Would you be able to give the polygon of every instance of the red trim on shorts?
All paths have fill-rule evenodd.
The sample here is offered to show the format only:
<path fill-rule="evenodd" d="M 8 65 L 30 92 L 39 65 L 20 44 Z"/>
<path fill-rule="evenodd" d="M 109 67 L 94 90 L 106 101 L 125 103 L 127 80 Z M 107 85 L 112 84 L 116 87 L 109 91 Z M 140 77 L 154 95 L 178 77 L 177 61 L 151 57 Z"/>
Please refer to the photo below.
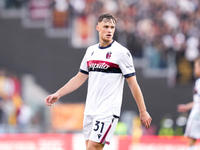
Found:
<path fill-rule="evenodd" d="M 110 123 L 110 125 L 103 137 L 100 142 L 102 145 L 103 143 L 104 142 L 107 135 L 110 130 L 110 129 L 112 125 Z M 106 144 L 108 143 L 107 141 Z"/>
<path fill-rule="evenodd" d="M 111 143 L 107 141 L 104 141 L 106 142 L 104 143 L 109 145 Z"/>

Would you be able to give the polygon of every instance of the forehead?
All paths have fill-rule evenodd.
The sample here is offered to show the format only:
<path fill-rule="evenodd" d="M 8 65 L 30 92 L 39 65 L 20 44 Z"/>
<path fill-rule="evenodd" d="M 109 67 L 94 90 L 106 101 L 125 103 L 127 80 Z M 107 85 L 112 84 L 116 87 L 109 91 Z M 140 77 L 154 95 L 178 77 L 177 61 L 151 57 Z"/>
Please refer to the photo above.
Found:
<path fill-rule="evenodd" d="M 98 24 L 105 25 L 115 26 L 115 24 L 116 24 L 114 20 L 112 19 L 103 18 L 101 22 L 98 22 Z"/>

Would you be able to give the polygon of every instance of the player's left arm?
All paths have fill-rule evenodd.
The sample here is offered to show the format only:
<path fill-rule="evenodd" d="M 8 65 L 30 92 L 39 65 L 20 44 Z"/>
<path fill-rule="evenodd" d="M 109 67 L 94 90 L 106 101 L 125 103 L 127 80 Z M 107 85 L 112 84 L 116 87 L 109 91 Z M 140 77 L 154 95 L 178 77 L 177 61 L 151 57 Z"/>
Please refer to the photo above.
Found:
<path fill-rule="evenodd" d="M 136 76 L 132 76 L 127 78 L 126 79 L 126 80 L 128 84 L 134 98 L 137 104 L 140 114 L 141 123 L 145 125 L 147 129 L 150 127 L 151 121 L 152 119 L 148 112 L 147 112 L 144 100 L 143 95 L 137 81 Z"/>
<path fill-rule="evenodd" d="M 192 108 L 194 104 L 193 100 L 192 102 L 190 102 L 186 104 L 178 104 L 177 109 L 178 112 L 186 112 L 192 109 Z"/>

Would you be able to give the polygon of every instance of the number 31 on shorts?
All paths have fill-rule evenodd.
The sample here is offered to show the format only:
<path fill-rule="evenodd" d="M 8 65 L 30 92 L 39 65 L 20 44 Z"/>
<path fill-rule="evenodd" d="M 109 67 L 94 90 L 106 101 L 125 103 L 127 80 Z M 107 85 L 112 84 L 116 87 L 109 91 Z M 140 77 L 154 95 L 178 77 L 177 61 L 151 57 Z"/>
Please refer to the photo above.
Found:
<path fill-rule="evenodd" d="M 104 126 L 104 122 L 96 121 L 96 125 L 95 123 L 96 129 L 95 127 L 94 131 L 98 131 L 100 128 L 100 133 L 104 132 L 103 131 Z"/>

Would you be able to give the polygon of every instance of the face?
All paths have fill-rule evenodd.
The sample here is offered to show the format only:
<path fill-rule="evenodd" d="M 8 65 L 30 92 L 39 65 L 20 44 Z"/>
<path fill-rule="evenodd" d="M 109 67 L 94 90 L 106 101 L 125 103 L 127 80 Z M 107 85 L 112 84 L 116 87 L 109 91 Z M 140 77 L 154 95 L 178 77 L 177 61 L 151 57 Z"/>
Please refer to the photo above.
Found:
<path fill-rule="evenodd" d="M 104 19 L 100 22 L 99 22 L 97 26 L 96 27 L 96 28 L 99 33 L 100 42 L 101 41 L 106 42 L 110 42 L 112 41 L 115 30 L 115 22 L 114 24 L 113 20 L 108 20 Z"/>
<path fill-rule="evenodd" d="M 200 76 L 200 62 L 198 61 L 196 61 L 194 65 L 194 73 L 197 78 L 199 78 Z"/>

